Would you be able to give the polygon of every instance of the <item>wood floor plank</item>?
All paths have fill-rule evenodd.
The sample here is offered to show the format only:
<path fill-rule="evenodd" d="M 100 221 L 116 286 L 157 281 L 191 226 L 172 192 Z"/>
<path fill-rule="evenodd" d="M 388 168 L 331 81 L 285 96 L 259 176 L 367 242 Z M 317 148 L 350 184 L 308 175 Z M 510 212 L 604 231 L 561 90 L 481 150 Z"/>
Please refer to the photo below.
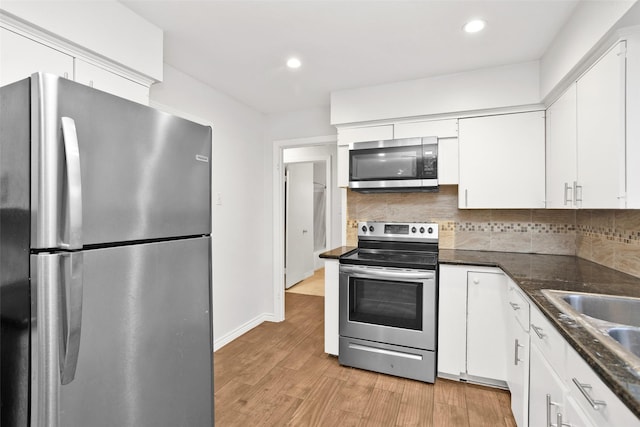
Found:
<path fill-rule="evenodd" d="M 433 425 L 437 427 L 469 427 L 468 413 L 466 407 L 446 404 L 447 403 L 434 402 L 433 421 Z"/>
<path fill-rule="evenodd" d="M 373 387 L 373 391 L 370 397 L 359 425 L 362 426 L 377 426 L 386 427 L 395 425 L 400 406 L 401 394 Z"/>
<path fill-rule="evenodd" d="M 401 400 L 399 413 L 396 426 L 421 426 L 430 427 L 434 426 L 433 420 L 434 404 L 434 386 L 420 383 L 415 381 L 408 381 L 404 386 Z"/>
<path fill-rule="evenodd" d="M 502 425 L 504 422 L 504 417 L 501 410 L 499 400 L 496 393 L 492 390 L 487 389 L 487 387 L 472 385 L 465 386 L 465 394 L 469 419 L 469 423 L 470 427 L 490 427 Z"/>
<path fill-rule="evenodd" d="M 437 378 L 434 387 L 434 398 L 435 402 L 455 406 L 466 408 L 466 398 L 464 390 L 465 384 L 449 380 Z"/>
<path fill-rule="evenodd" d="M 322 297 L 285 293 L 287 319 L 280 323 L 264 323 L 216 352 L 214 360 L 215 410 L 215 426 L 284 426 L 288 425 L 321 426 L 411 426 L 458 427 L 491 426 L 516 427 L 510 411 L 510 397 L 508 392 L 441 379 L 433 385 L 364 370 L 341 366 L 337 358 L 324 353 L 323 308 L 324 301 Z"/>
<path fill-rule="evenodd" d="M 322 421 L 325 413 L 329 413 L 331 408 L 329 405 L 339 388 L 340 381 L 332 378 L 324 377 L 320 377 L 307 399 L 305 399 L 297 409 L 288 425 L 293 426 L 316 426 L 323 425 Z"/>

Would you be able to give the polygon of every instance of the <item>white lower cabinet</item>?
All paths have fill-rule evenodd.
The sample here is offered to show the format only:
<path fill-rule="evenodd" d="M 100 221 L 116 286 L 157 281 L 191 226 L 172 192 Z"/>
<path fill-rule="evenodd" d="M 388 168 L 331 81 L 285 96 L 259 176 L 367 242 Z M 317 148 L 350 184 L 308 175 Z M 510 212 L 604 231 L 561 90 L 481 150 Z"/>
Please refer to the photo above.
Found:
<path fill-rule="evenodd" d="M 338 259 L 325 259 L 325 294 L 324 315 L 325 323 L 324 327 L 325 331 L 325 353 L 337 356 L 339 347 L 339 263 Z"/>
<path fill-rule="evenodd" d="M 531 345 L 530 354 L 530 369 L 533 374 L 530 379 L 529 400 L 529 426 L 534 427 L 551 427 L 551 425 L 562 425 L 564 410 L 564 401 L 567 390 L 565 385 L 545 359 L 541 352 L 536 345 Z"/>
<path fill-rule="evenodd" d="M 511 408 L 518 427 L 523 427 L 527 425 L 529 404 L 529 378 L 530 358 L 529 349 L 530 345 L 529 338 L 529 303 L 512 280 L 508 278 L 507 291 L 507 303 L 503 304 L 503 311 L 508 312 L 506 341 L 507 347 L 507 382 L 511 395 Z"/>
<path fill-rule="evenodd" d="M 504 309 L 506 297 L 506 277 L 502 271 L 492 272 L 467 271 L 467 362 L 466 371 L 469 379 L 477 382 L 493 384 L 497 381 L 504 383 L 507 379 L 506 361 L 507 357 L 506 342 L 506 314 Z"/>
<path fill-rule="evenodd" d="M 505 313 L 503 309 L 506 291 L 506 279 L 501 269 L 485 267 L 446 265 L 441 265 L 439 274 L 438 371 L 438 376 L 455 379 L 467 379 L 468 381 L 504 387 L 506 379 L 506 332 Z"/>

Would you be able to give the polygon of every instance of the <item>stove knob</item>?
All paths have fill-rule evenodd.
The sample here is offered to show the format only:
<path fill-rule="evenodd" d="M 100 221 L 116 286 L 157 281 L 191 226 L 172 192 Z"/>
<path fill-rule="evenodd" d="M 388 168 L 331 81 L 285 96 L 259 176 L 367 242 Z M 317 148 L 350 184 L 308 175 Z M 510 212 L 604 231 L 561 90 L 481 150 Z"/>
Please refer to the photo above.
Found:
<path fill-rule="evenodd" d="M 420 227 L 420 232 L 422 235 L 425 231 L 425 228 L 424 227 Z"/>
<path fill-rule="evenodd" d="M 412 227 L 411 230 L 412 233 L 416 233 L 417 230 L 416 227 Z"/>
<path fill-rule="evenodd" d="M 434 228 L 430 227 L 428 229 L 428 233 L 431 234 L 432 234 L 434 230 L 432 229 Z"/>
<path fill-rule="evenodd" d="M 366 233 L 367 229 L 367 228 L 366 226 L 362 226 L 362 232 L 365 233 Z"/>
<path fill-rule="evenodd" d="M 369 231 L 372 232 L 374 231 L 374 227 L 373 226 L 369 226 Z"/>

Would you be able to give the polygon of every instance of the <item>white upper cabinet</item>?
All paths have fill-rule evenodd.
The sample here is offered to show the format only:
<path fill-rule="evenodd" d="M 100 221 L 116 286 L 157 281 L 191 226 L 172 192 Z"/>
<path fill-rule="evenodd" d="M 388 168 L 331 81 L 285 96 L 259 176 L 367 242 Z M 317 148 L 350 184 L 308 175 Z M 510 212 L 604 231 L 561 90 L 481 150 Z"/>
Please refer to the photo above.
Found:
<path fill-rule="evenodd" d="M 84 61 L 80 59 L 75 59 L 75 81 L 118 96 L 143 104 L 148 104 L 149 100 L 149 92 L 148 88 L 125 78 Z"/>
<path fill-rule="evenodd" d="M 459 119 L 459 208 L 545 208 L 545 128 L 544 111 L 529 112 Z"/>
<path fill-rule="evenodd" d="M 625 62 L 626 42 L 623 41 L 614 46 L 591 68 L 577 81 L 577 101 L 576 105 L 577 117 L 577 178 L 576 199 L 578 207 L 591 208 L 624 208 L 626 192 L 625 179 Z"/>
<path fill-rule="evenodd" d="M 576 195 L 574 191 L 577 177 L 576 105 L 576 85 L 572 84 L 562 96 L 547 109 L 546 120 L 547 131 L 546 150 L 546 208 L 573 208 L 576 204 Z"/>
<path fill-rule="evenodd" d="M 54 48 L 55 44 L 48 45 L 40 42 L 38 38 L 33 39 L 0 26 L 0 85 L 5 85 L 28 77 L 37 72 L 51 73 L 142 104 L 149 104 L 149 87 L 87 61 L 75 53 L 69 51 L 61 48 L 64 52 Z M 103 60 L 105 67 L 109 68 L 108 62 Z"/>
<path fill-rule="evenodd" d="M 627 150 L 632 147 L 632 139 L 627 140 L 626 131 L 626 55 L 626 41 L 621 41 L 614 46 L 588 70 L 555 102 L 547 110 L 547 125 L 546 184 L 547 208 L 586 208 L 595 209 L 632 207 L 627 204 L 627 183 L 631 175 L 627 176 Z"/>
<path fill-rule="evenodd" d="M 0 27 L 0 86 L 8 84 L 28 77 L 33 73 L 41 71 L 72 79 L 74 72 L 74 58 L 71 56 Z"/>

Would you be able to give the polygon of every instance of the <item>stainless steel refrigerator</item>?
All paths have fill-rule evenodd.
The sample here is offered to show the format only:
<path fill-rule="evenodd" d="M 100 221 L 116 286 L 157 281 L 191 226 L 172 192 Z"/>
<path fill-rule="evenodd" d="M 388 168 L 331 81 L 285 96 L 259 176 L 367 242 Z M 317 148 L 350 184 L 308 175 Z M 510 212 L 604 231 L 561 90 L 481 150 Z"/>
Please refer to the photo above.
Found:
<path fill-rule="evenodd" d="M 213 426 L 212 324 L 211 289 L 211 129 L 52 75 L 36 73 L 28 79 L 0 88 L 0 345 L 1 421 L 2 427 Z"/>

